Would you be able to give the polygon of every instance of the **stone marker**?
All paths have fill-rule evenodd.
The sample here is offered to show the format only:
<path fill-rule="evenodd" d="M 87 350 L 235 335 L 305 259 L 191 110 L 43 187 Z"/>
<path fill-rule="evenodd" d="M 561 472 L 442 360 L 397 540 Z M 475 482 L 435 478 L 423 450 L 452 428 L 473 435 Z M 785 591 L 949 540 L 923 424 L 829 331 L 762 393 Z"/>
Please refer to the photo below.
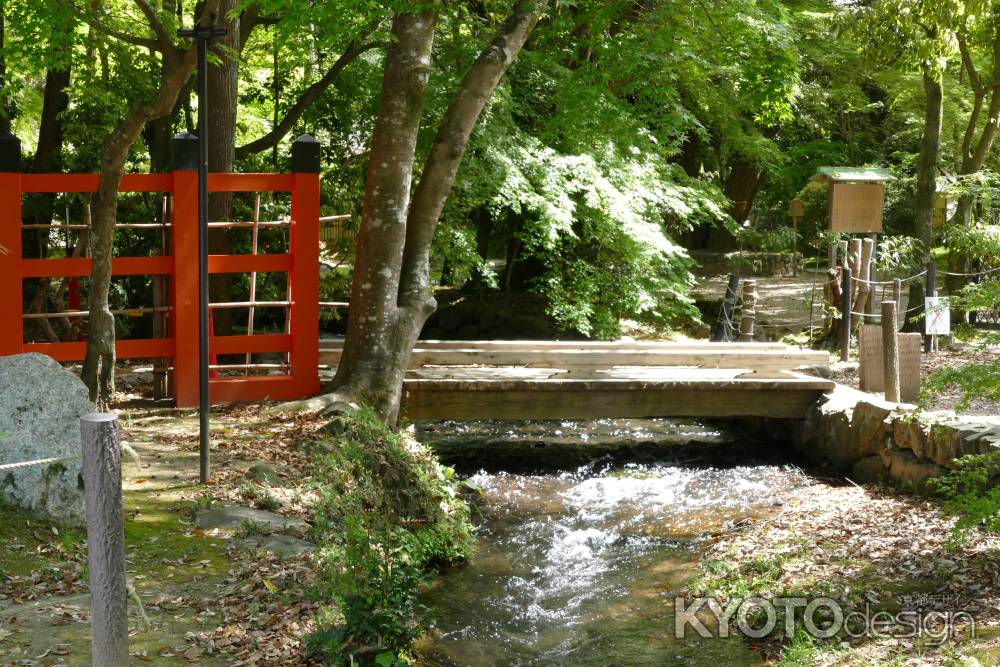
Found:
<path fill-rule="evenodd" d="M 85 522 L 81 448 L 80 417 L 94 411 L 85 386 L 78 378 L 47 356 L 32 353 L 0 357 L 0 466 L 17 463 L 47 459 L 67 459 L 50 463 L 9 469 L 0 468 L 0 496 L 5 502 L 61 523 L 81 525 Z"/>

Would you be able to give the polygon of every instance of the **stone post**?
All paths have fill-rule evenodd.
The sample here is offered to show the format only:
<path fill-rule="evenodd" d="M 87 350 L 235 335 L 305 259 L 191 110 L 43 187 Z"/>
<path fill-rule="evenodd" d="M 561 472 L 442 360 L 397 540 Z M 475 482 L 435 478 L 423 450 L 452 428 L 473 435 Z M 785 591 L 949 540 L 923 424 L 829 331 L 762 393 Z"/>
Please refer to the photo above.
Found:
<path fill-rule="evenodd" d="M 83 469 L 87 523 L 88 560 L 92 600 L 91 604 L 92 664 L 96 667 L 126 667 L 129 660 L 128 649 L 127 594 L 124 536 L 124 519 L 121 477 L 121 454 L 117 416 L 109 413 L 91 413 L 80 418 L 83 454 Z"/>

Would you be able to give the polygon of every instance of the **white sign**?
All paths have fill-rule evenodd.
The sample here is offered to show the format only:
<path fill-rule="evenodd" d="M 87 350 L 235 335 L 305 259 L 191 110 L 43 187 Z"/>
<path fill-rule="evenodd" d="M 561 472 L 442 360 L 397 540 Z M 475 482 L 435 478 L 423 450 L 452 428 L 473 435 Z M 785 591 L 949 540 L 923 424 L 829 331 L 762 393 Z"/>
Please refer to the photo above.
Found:
<path fill-rule="evenodd" d="M 947 297 L 925 297 L 925 334 L 930 335 L 950 335 L 950 309 Z"/>

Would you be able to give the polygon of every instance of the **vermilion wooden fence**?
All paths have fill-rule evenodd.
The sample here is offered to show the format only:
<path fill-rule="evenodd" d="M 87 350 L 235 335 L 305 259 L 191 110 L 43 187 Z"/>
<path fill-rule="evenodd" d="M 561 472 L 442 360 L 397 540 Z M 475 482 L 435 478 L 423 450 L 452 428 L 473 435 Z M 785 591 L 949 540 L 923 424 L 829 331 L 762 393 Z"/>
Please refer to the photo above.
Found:
<path fill-rule="evenodd" d="M 290 237 L 288 253 L 253 255 L 209 255 L 209 274 L 287 272 L 289 285 L 289 333 L 276 334 L 213 336 L 210 340 L 210 354 L 287 353 L 291 356 L 288 372 L 282 375 L 213 378 L 210 382 L 210 401 L 220 403 L 269 399 L 285 400 L 306 396 L 318 392 L 319 270 L 318 256 L 320 200 L 318 143 L 306 135 L 293 144 L 293 172 L 288 174 L 208 174 L 209 192 L 288 192 L 291 196 Z M 166 275 L 170 287 L 169 338 L 117 341 L 116 351 L 119 358 L 173 358 L 175 401 L 180 408 L 198 406 L 198 190 L 196 169 L 187 168 L 164 174 L 130 174 L 123 177 L 119 192 L 142 192 L 171 194 L 173 199 L 171 226 L 172 254 L 164 256 L 113 258 L 113 275 Z M 0 355 L 39 351 L 59 361 L 84 360 L 86 342 L 24 343 L 23 280 L 32 278 L 90 276 L 90 258 L 28 259 L 22 258 L 21 198 L 29 193 L 95 193 L 99 181 L 96 174 L 19 174 L 19 145 L 15 137 L 0 135 Z"/>

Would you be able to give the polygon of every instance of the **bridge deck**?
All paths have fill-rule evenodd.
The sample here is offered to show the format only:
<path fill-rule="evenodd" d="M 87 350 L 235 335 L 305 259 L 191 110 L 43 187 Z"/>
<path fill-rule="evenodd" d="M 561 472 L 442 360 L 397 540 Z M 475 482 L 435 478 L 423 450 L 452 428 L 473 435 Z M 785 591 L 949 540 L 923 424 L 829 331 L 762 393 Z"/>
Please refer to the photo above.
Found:
<path fill-rule="evenodd" d="M 828 364 L 828 353 L 791 348 L 782 344 L 639 343 L 623 342 L 602 343 L 511 341 L 419 341 L 404 386 L 402 414 L 409 419 L 546 419 L 678 417 L 739 417 L 752 416 L 799 418 L 835 383 L 796 372 L 796 367 Z M 323 362 L 335 365 L 339 360 L 340 345 L 326 341 L 320 356 Z"/>

